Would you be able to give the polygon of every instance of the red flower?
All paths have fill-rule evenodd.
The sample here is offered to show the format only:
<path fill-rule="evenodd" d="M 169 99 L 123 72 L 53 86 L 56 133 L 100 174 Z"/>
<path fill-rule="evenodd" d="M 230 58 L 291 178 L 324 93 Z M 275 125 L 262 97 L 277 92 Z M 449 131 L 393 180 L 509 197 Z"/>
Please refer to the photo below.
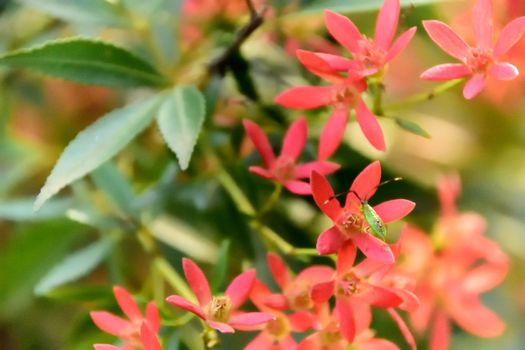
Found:
<path fill-rule="evenodd" d="M 91 318 L 98 328 L 109 334 L 119 337 L 124 343 L 123 347 L 118 347 L 107 344 L 95 344 L 94 349 L 99 350 L 130 349 L 157 350 L 161 350 L 161 346 L 156 336 L 160 327 L 160 319 L 157 308 L 153 302 L 148 304 L 146 310 L 146 315 L 143 316 L 138 306 L 129 293 L 121 287 L 115 286 L 113 291 L 118 304 L 129 320 L 126 320 L 106 311 L 94 311 L 90 313 Z"/>
<path fill-rule="evenodd" d="M 312 172 L 311 184 L 313 196 L 319 208 L 333 221 L 334 225 L 319 236 L 317 243 L 317 251 L 322 255 L 338 252 L 345 242 L 350 240 L 368 257 L 386 264 L 394 264 L 394 256 L 390 247 L 383 241 L 373 236 L 368 232 L 369 228 L 361 209 L 361 202 L 353 192 L 357 193 L 362 200 L 368 200 L 375 192 L 381 177 L 381 167 L 378 160 L 363 170 L 356 178 L 350 188 L 343 208 L 334 197 L 334 192 L 327 180 L 320 173 Z M 387 201 L 372 207 L 385 224 L 398 220 L 410 213 L 416 204 L 404 199 L 396 199 Z"/>
<path fill-rule="evenodd" d="M 334 172 L 340 167 L 338 164 L 322 160 L 300 164 L 296 163 L 306 144 L 307 138 L 307 127 L 306 120 L 301 117 L 294 122 L 288 130 L 284 138 L 281 154 L 276 158 L 274 154 L 268 139 L 258 125 L 248 120 L 243 121 L 246 131 L 267 167 L 264 168 L 259 166 L 250 166 L 249 171 L 264 178 L 275 180 L 280 183 L 293 193 L 303 195 L 307 195 L 311 193 L 310 187 L 308 183 L 302 180 L 309 178 L 311 171 L 315 170 L 323 174 L 329 174 Z M 323 137 L 319 142 L 323 144 Z"/>
<path fill-rule="evenodd" d="M 466 99 L 470 99 L 479 94 L 484 87 L 488 76 L 501 80 L 510 80 L 516 78 L 519 73 L 517 68 L 510 63 L 501 61 L 504 55 L 519 41 L 525 30 L 525 16 L 514 19 L 503 28 L 497 41 L 493 45 L 493 25 L 492 4 L 491 0 L 478 0 L 473 12 L 473 28 L 477 46 L 471 47 L 445 23 L 434 20 L 424 21 L 423 25 L 431 38 L 443 51 L 462 62 L 458 64 L 443 64 L 433 67 L 422 73 L 421 78 L 428 80 L 450 80 L 465 77 L 470 77 L 463 89 L 463 94 Z"/>
<path fill-rule="evenodd" d="M 235 329 L 246 330 L 255 329 L 260 325 L 274 319 L 272 315 L 267 313 L 255 312 L 244 313 L 236 311 L 246 300 L 254 284 L 255 278 L 255 270 L 249 270 L 236 277 L 230 284 L 226 290 L 225 295 L 212 297 L 208 281 L 202 271 L 192 260 L 184 258 L 183 263 L 184 274 L 189 285 L 197 299 L 199 304 L 197 305 L 177 295 L 169 296 L 166 301 L 175 306 L 184 309 L 193 313 L 203 320 L 211 327 L 223 333 L 233 333 Z"/>
<path fill-rule="evenodd" d="M 325 56 L 329 63 L 335 68 L 346 70 L 351 69 L 360 71 L 364 75 L 371 75 L 376 73 L 383 69 L 385 65 L 397 56 L 408 44 L 416 32 L 416 27 L 413 27 L 399 36 L 392 45 L 393 38 L 397 30 L 400 11 L 400 5 L 399 0 L 385 0 L 379 12 L 376 23 L 375 38 L 372 40 L 363 35 L 351 20 L 344 16 L 328 10 L 325 11 L 325 24 L 330 34 L 343 46 L 352 53 L 354 59 L 353 63 L 343 61 L 334 57 Z"/>

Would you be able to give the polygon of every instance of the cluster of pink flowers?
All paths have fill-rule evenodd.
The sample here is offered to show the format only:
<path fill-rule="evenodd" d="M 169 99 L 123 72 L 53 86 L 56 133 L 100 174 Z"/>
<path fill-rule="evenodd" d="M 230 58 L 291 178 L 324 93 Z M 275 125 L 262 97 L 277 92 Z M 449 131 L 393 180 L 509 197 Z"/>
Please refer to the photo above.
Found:
<path fill-rule="evenodd" d="M 386 225 L 403 218 L 414 209 L 415 203 L 405 199 L 393 199 L 373 206 L 367 203 L 382 183 L 380 161 L 371 162 L 351 183 L 343 205 L 325 177 L 339 169 L 340 165 L 328 160 L 340 146 L 350 110 L 354 110 L 362 133 L 377 150 L 385 150 L 385 141 L 380 125 L 362 97 L 372 79 L 381 79 L 388 65 L 408 44 L 416 32 L 416 28 L 410 28 L 394 40 L 400 13 L 399 0 L 385 0 L 378 16 L 375 39 L 365 37 L 348 18 L 330 11 L 325 12 L 326 27 L 333 38 L 351 53 L 352 59 L 332 54 L 297 50 L 297 58 L 306 68 L 330 84 L 326 86 L 296 86 L 278 95 L 275 102 L 290 108 L 307 110 L 329 105 L 333 111 L 320 136 L 316 161 L 301 163 L 299 159 L 307 143 L 308 129 L 306 119 L 302 117 L 293 122 L 285 135 L 278 157 L 261 127 L 249 120 L 244 121 L 245 129 L 265 166 L 249 166 L 250 172 L 281 185 L 295 195 L 311 195 L 319 208 L 333 223 L 318 236 L 316 248 L 320 256 L 334 254 L 336 266 L 312 265 L 296 274 L 292 273 L 279 255 L 268 252 L 267 263 L 279 291 L 273 290 L 257 278 L 255 269 L 249 270 L 235 277 L 222 295 L 212 295 L 208 281 L 202 270 L 192 260 L 182 259 L 183 271 L 196 300 L 189 300 L 178 295 L 169 296 L 166 300 L 169 304 L 195 314 L 207 328 L 230 334 L 238 330 L 259 332 L 244 349 L 327 350 L 359 349 L 364 350 L 399 349 L 394 343 L 377 337 L 371 326 L 373 308 L 384 309 L 395 322 L 411 348 L 416 349 L 415 339 L 398 310 L 406 312 L 413 330 L 419 335 L 429 330 L 431 350 L 447 349 L 452 321 L 467 332 L 484 338 L 502 334 L 505 325 L 493 312 L 482 305 L 479 295 L 499 285 L 508 270 L 507 258 L 497 245 L 484 236 L 485 222 L 478 214 L 458 212 L 454 202 L 460 191 L 459 179 L 452 177 L 444 179 L 438 187 L 442 213 L 431 236 L 412 226 L 404 226 L 399 242 L 391 245 L 385 241 Z M 491 0 L 478 0 L 474 10 L 474 29 L 477 45 L 471 48 L 445 24 L 437 21 L 425 21 L 424 26 L 431 38 L 446 52 L 463 63 L 436 66 L 423 73 L 423 79 L 442 80 L 470 77 L 464 88 L 464 98 L 472 98 L 480 92 L 488 75 L 503 80 L 516 78 L 517 68 L 501 59 L 517 42 L 525 30 L 525 17 L 516 18 L 503 29 L 499 39 L 493 46 Z M 156 350 L 161 348 L 158 336 L 161 323 L 156 306 L 150 303 L 144 317 L 128 292 L 115 286 L 115 296 L 128 321 L 106 312 L 93 312 L 91 316 L 98 327 L 122 340 L 124 349 Z M 249 300 L 259 311 L 241 311 L 241 307 Z M 97 350 L 116 349 L 111 345 L 94 345 Z"/>

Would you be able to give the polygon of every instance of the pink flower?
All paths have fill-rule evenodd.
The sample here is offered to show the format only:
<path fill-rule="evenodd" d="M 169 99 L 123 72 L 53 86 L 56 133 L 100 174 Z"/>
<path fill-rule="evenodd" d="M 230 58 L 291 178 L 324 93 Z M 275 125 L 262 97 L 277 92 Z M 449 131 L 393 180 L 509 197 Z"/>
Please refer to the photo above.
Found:
<path fill-rule="evenodd" d="M 476 47 L 470 46 L 445 23 L 434 20 L 423 21 L 423 25 L 431 38 L 443 51 L 462 62 L 458 64 L 443 64 L 435 66 L 422 73 L 421 78 L 428 80 L 451 80 L 466 77 L 470 77 L 463 89 L 463 95 L 466 99 L 470 99 L 478 95 L 484 87 L 489 76 L 501 80 L 510 80 L 516 78 L 519 73 L 517 68 L 509 62 L 500 61 L 506 53 L 519 41 L 525 30 L 525 17 L 516 18 L 503 28 L 497 41 L 493 45 L 493 25 L 492 4 L 491 0 L 478 0 L 473 10 L 473 28 L 476 41 Z"/>
<path fill-rule="evenodd" d="M 305 119 L 301 117 L 292 124 L 285 135 L 280 155 L 276 157 L 267 138 L 259 126 L 248 120 L 243 121 L 244 126 L 248 135 L 258 151 L 266 166 L 265 168 L 258 166 L 250 166 L 249 170 L 253 173 L 267 179 L 271 179 L 276 181 L 286 187 L 292 193 L 303 195 L 307 195 L 311 193 L 309 184 L 302 180 L 309 178 L 311 171 L 315 170 L 323 174 L 329 174 L 334 172 L 339 169 L 340 165 L 324 160 L 315 161 L 297 165 L 297 161 L 306 144 L 307 138 L 307 124 Z M 320 141 L 321 145 L 324 142 L 322 137 Z"/>
<path fill-rule="evenodd" d="M 157 308 L 153 302 L 148 304 L 146 310 L 146 315 L 143 316 L 138 306 L 129 293 L 121 287 L 115 286 L 113 291 L 118 304 L 129 320 L 126 320 L 106 311 L 94 311 L 90 313 L 91 318 L 98 328 L 109 334 L 119 337 L 124 343 L 123 347 L 118 347 L 107 344 L 95 344 L 94 349 L 99 350 L 133 349 L 154 350 L 161 350 L 161 346 L 156 335 L 160 328 L 160 319 Z"/>
<path fill-rule="evenodd" d="M 368 200 L 375 192 L 381 177 L 381 167 L 378 160 L 364 169 L 355 179 L 350 188 L 343 208 L 334 196 L 334 191 L 326 179 L 318 173 L 313 172 L 311 182 L 313 197 L 319 208 L 333 221 L 334 225 L 320 235 L 317 241 L 317 251 L 322 255 L 338 252 L 345 242 L 350 240 L 369 258 L 387 264 L 394 264 L 394 256 L 389 245 L 369 233 L 369 228 L 361 209 L 361 202 L 353 192 L 357 193 L 362 200 Z M 415 203 L 404 199 L 397 199 L 387 201 L 372 207 L 385 224 L 401 219 L 413 210 Z"/>
<path fill-rule="evenodd" d="M 336 63 L 342 63 L 342 60 L 328 60 L 334 68 L 335 67 L 350 69 L 357 69 L 361 71 L 363 75 L 372 75 L 382 70 L 386 64 L 395 58 L 408 44 L 413 37 L 416 31 L 416 26 L 401 34 L 392 45 L 393 38 L 397 30 L 400 11 L 400 5 L 399 0 L 385 0 L 379 12 L 376 23 L 375 38 L 372 40 L 363 35 L 351 20 L 344 16 L 328 10 L 325 11 L 325 23 L 328 30 L 332 37 L 353 54 L 354 61 L 357 65 L 348 63 L 341 65 Z"/>
<path fill-rule="evenodd" d="M 363 133 L 367 139 L 376 149 L 384 151 L 385 147 L 384 137 L 380 126 L 376 118 L 362 99 L 361 95 L 367 88 L 366 82 L 358 71 L 349 70 L 347 76 L 343 76 L 326 61 L 330 57 L 338 57 L 325 54 L 319 54 L 298 50 L 297 55 L 302 64 L 313 73 L 333 84 L 328 86 L 300 86 L 291 88 L 281 93 L 275 98 L 275 102 L 287 108 L 303 110 L 314 109 L 325 106 L 333 106 L 333 112 L 323 130 L 321 138 L 327 141 L 320 144 L 319 151 L 319 159 L 326 159 L 335 150 L 342 140 L 348 118 L 348 114 L 351 110 L 355 110 L 358 123 Z"/>
<path fill-rule="evenodd" d="M 244 313 L 236 311 L 247 299 L 255 281 L 255 270 L 249 270 L 236 277 L 230 284 L 226 290 L 225 295 L 212 297 L 208 281 L 202 271 L 192 260 L 184 258 L 183 263 L 184 274 L 189 285 L 197 299 L 199 304 L 197 305 L 186 299 L 177 295 L 169 296 L 166 301 L 175 306 L 184 309 L 193 313 L 206 322 L 208 326 L 217 330 L 223 333 L 233 333 L 235 329 L 244 330 L 257 329 L 258 326 L 274 319 L 273 315 L 267 313 L 255 312 Z"/>

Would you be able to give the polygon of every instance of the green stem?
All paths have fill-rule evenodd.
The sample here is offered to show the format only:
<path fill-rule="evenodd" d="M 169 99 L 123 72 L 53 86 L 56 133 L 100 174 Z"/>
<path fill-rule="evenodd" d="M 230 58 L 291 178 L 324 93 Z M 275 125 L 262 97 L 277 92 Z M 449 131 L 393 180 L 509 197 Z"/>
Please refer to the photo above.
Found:
<path fill-rule="evenodd" d="M 249 225 L 264 238 L 276 247 L 281 251 L 286 254 L 288 254 L 296 248 L 281 237 L 274 231 L 257 220 L 253 220 Z"/>
<path fill-rule="evenodd" d="M 218 171 L 216 176 L 223 187 L 227 192 L 235 203 L 241 212 L 248 216 L 253 217 L 256 215 L 256 211 L 242 191 L 237 185 L 231 176 L 221 167 Z"/>
<path fill-rule="evenodd" d="M 163 257 L 158 256 L 154 258 L 153 263 L 155 267 L 164 278 L 170 285 L 174 290 L 178 294 L 183 297 L 190 300 L 194 300 L 194 296 L 193 294 L 187 285 L 184 278 L 182 278 L 178 272 L 174 270 L 170 263 Z"/>
<path fill-rule="evenodd" d="M 397 110 L 406 108 L 410 107 L 415 104 L 422 102 L 431 100 L 447 91 L 460 84 L 465 81 L 462 79 L 457 79 L 455 80 L 448 81 L 437 86 L 429 92 L 414 95 L 402 101 L 385 106 L 385 109 L 390 110 Z"/>
<path fill-rule="evenodd" d="M 319 255 L 318 251 L 314 248 L 293 248 L 293 250 L 288 253 L 289 255 L 294 256 L 317 256 Z"/>
<path fill-rule="evenodd" d="M 275 188 L 268 200 L 263 206 L 261 210 L 259 212 L 257 216 L 257 219 L 261 220 L 260 219 L 275 206 L 282 192 L 282 184 L 278 183 L 275 183 Z"/>

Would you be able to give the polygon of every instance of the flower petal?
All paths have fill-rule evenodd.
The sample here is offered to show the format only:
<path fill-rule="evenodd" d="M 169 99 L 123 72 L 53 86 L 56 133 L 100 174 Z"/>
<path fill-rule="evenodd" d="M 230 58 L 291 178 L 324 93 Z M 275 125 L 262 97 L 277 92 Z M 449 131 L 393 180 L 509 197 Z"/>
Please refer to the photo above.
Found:
<path fill-rule="evenodd" d="M 152 330 L 156 333 L 160 328 L 160 317 L 158 309 L 154 302 L 150 302 L 147 306 L 146 311 L 146 319 L 150 326 Z"/>
<path fill-rule="evenodd" d="M 357 234 L 353 237 L 354 242 L 358 247 L 368 258 L 376 260 L 382 262 L 386 264 L 393 264 L 395 261 L 395 259 L 391 249 L 388 244 L 370 235 L 370 234 L 361 233 Z"/>
<path fill-rule="evenodd" d="M 250 120 L 244 119 L 243 122 L 244 127 L 249 137 L 263 160 L 267 167 L 271 167 L 271 166 L 275 161 L 275 156 L 272 149 L 267 137 L 259 126 Z"/>
<path fill-rule="evenodd" d="M 345 240 L 342 234 L 337 227 L 334 226 L 321 233 L 317 240 L 316 247 L 317 250 L 320 255 L 325 255 L 335 253 L 337 253 L 343 244 Z"/>
<path fill-rule="evenodd" d="M 334 196 L 334 192 L 331 186 L 328 182 L 324 176 L 315 171 L 311 172 L 311 177 L 310 181 L 312 194 L 317 205 L 321 210 L 324 213 L 334 221 L 338 219 L 339 214 L 341 213 L 342 209 L 338 201 Z"/>
<path fill-rule="evenodd" d="M 333 278 L 334 270 L 327 266 L 319 265 L 315 265 L 306 268 L 299 273 L 296 277 L 295 282 L 299 282 L 300 284 L 313 285 L 313 284 L 331 280 Z"/>
<path fill-rule="evenodd" d="M 416 294 L 420 301 L 420 305 L 418 309 L 410 313 L 410 319 L 413 329 L 419 333 L 424 332 L 429 326 L 430 321 L 435 308 L 436 302 L 436 296 L 432 288 L 428 285 L 420 285 L 416 290 Z"/>
<path fill-rule="evenodd" d="M 355 195 L 351 192 L 354 192 L 358 194 L 360 200 L 367 200 L 373 196 L 380 182 L 381 176 L 381 165 L 379 161 L 375 161 L 368 165 L 365 169 L 360 172 L 354 180 L 350 188 L 351 193 L 347 197 L 345 207 L 351 206 L 355 201 Z"/>
<path fill-rule="evenodd" d="M 141 327 L 140 336 L 141 342 L 144 346 L 144 350 L 162 350 L 160 343 L 155 333 L 150 327 L 147 323 L 143 323 Z"/>
<path fill-rule="evenodd" d="M 398 327 L 406 341 L 409 345 L 411 349 L 412 350 L 416 350 L 417 348 L 416 342 L 409 328 L 401 316 L 393 309 L 387 309 L 388 312 L 391 317 L 396 323 Z"/>
<path fill-rule="evenodd" d="M 248 169 L 250 172 L 256 175 L 266 179 L 274 179 L 274 177 L 272 173 L 270 171 L 259 166 L 250 166 Z"/>
<path fill-rule="evenodd" d="M 329 300 L 334 294 L 334 282 L 335 281 L 331 280 L 330 281 L 318 283 L 313 286 L 311 292 L 311 297 L 314 302 L 320 304 L 329 301 Z"/>
<path fill-rule="evenodd" d="M 339 318 L 340 326 L 340 331 L 344 338 L 351 343 L 353 342 L 355 335 L 355 322 L 354 315 L 351 304 L 349 300 L 345 300 L 342 298 L 336 298 L 336 305 L 335 307 Z"/>
<path fill-rule="evenodd" d="M 326 53 L 316 52 L 315 54 L 326 62 L 333 69 L 339 71 L 346 72 L 349 70 L 357 70 L 361 69 L 361 65 L 357 61 L 349 59 L 345 57 Z"/>
<path fill-rule="evenodd" d="M 264 300 L 264 305 L 276 310 L 281 310 L 283 311 L 288 309 L 289 305 L 288 306 L 288 301 L 284 295 L 275 293 L 273 294 L 267 295 Z"/>
<path fill-rule="evenodd" d="M 142 314 L 137 304 L 129 292 L 128 292 L 123 288 L 119 286 L 113 286 L 113 292 L 118 303 L 121 309 L 127 317 L 131 320 L 138 320 L 143 319 Z"/>
<path fill-rule="evenodd" d="M 375 211 L 383 221 L 386 224 L 399 220 L 408 215 L 414 208 L 416 204 L 414 202 L 404 199 L 395 199 L 393 200 L 385 201 L 378 205 L 374 206 Z"/>
<path fill-rule="evenodd" d="M 357 27 L 355 25 L 350 19 L 344 16 L 326 9 L 324 13 L 325 23 L 328 31 L 334 39 L 351 52 L 354 53 L 358 52 L 360 50 L 358 42 L 363 39 L 363 38 Z"/>
<path fill-rule="evenodd" d="M 337 273 L 341 276 L 352 269 L 355 261 L 357 250 L 355 246 L 351 240 L 347 240 L 343 245 L 341 249 L 339 250 L 337 260 Z"/>
<path fill-rule="evenodd" d="M 334 94 L 332 86 L 299 86 L 297 87 L 293 87 L 279 94 L 275 99 L 276 103 L 288 108 L 295 109 L 315 109 L 324 106 L 330 105 Z"/>
<path fill-rule="evenodd" d="M 417 30 L 417 27 L 412 27 L 406 31 L 397 38 L 389 50 L 385 59 L 386 62 L 389 62 L 399 55 L 408 45 L 414 36 Z"/>
<path fill-rule="evenodd" d="M 400 9 L 400 5 L 399 0 L 385 0 L 379 11 L 378 17 L 376 21 L 375 36 L 375 43 L 376 47 L 384 50 L 388 49 L 397 29 L 399 17 Z"/>
<path fill-rule="evenodd" d="M 369 110 L 365 103 L 361 100 L 355 109 L 357 120 L 362 131 L 364 135 L 371 145 L 378 150 L 383 151 L 386 149 L 385 142 L 382 130 L 380 125 L 377 120 L 376 116 Z"/>
<path fill-rule="evenodd" d="M 493 33 L 493 21 L 492 0 L 477 0 L 472 13 L 473 27 L 474 33 L 476 40 L 477 45 L 481 48 L 488 49 L 492 47 Z"/>
<path fill-rule="evenodd" d="M 493 65 L 489 68 L 489 73 L 495 78 L 499 80 L 510 80 L 514 79 L 519 75 L 519 71 L 517 67 L 509 63 L 503 62 L 502 63 L 498 63 Z"/>
<path fill-rule="evenodd" d="M 275 320 L 275 316 L 269 313 L 257 312 L 250 312 L 246 313 L 242 313 L 232 316 L 228 322 L 232 327 L 237 328 L 241 328 L 246 330 L 254 326 L 258 326 L 266 323 L 272 320 Z"/>
<path fill-rule="evenodd" d="M 463 94 L 464 98 L 468 100 L 473 98 L 479 94 L 485 86 L 486 80 L 484 75 L 482 74 L 475 74 L 472 78 L 468 80 L 464 87 L 463 92 Z"/>
<path fill-rule="evenodd" d="M 523 16 L 513 20 L 504 27 L 500 33 L 499 37 L 494 48 L 493 53 L 494 57 L 497 59 L 501 58 L 504 55 L 520 40 L 522 36 L 525 31 L 525 16 Z"/>
<path fill-rule="evenodd" d="M 193 313 L 202 319 L 206 319 L 203 311 L 202 308 L 197 305 L 196 305 L 189 301 L 184 298 L 177 295 L 172 295 L 168 297 L 167 296 L 166 301 L 169 303 L 177 307 L 181 308 L 185 310 Z"/>
<path fill-rule="evenodd" d="M 310 195 L 311 193 L 311 187 L 309 183 L 303 181 L 293 180 L 289 180 L 284 183 L 284 185 L 289 192 L 299 195 Z"/>
<path fill-rule="evenodd" d="M 450 55 L 462 61 L 465 61 L 469 54 L 470 48 L 466 42 L 447 25 L 445 23 L 435 20 L 427 20 L 423 22 L 423 26 L 433 41 L 444 51 Z"/>
<path fill-rule="evenodd" d="M 339 164 L 327 161 L 313 161 L 303 164 L 297 165 L 294 171 L 294 176 L 299 179 L 306 178 L 310 178 L 312 171 L 315 171 L 323 175 L 327 175 L 335 172 L 340 168 Z"/>
<path fill-rule="evenodd" d="M 296 161 L 301 154 L 305 146 L 307 139 L 308 127 L 306 121 L 304 117 L 300 117 L 300 118 L 293 122 L 285 134 L 282 148 L 281 155 L 286 156 Z"/>
<path fill-rule="evenodd" d="M 341 76 L 338 73 L 333 67 L 318 54 L 310 51 L 304 50 L 297 50 L 296 55 L 301 64 L 314 74 L 328 81 L 333 82 L 338 82 L 342 80 Z"/>
<path fill-rule="evenodd" d="M 337 150 L 343 139 L 348 119 L 348 111 L 345 109 L 335 108 L 330 117 L 324 126 L 319 140 L 318 159 L 323 160 L 327 159 Z"/>
<path fill-rule="evenodd" d="M 113 345 L 107 344 L 94 344 L 94 349 L 97 350 L 122 350 L 121 348 Z"/>
<path fill-rule="evenodd" d="M 272 349 L 273 343 L 273 337 L 264 332 L 261 332 L 251 341 L 244 347 L 244 350 L 255 350 L 268 349 Z"/>
<path fill-rule="evenodd" d="M 183 258 L 182 260 L 184 273 L 187 281 L 189 285 L 197 299 L 201 307 L 206 306 L 211 300 L 211 293 L 208 281 L 206 277 L 198 265 L 194 263 L 191 259 Z"/>
<path fill-rule="evenodd" d="M 115 336 L 120 336 L 123 330 L 131 325 L 130 322 L 114 315 L 114 314 L 104 311 L 94 311 L 89 313 L 93 321 L 98 328 L 105 332 Z"/>
<path fill-rule="evenodd" d="M 250 293 L 255 281 L 256 273 L 255 269 L 251 269 L 244 272 L 237 276 L 229 285 L 226 290 L 225 294 L 230 297 L 233 309 L 236 309 L 244 303 Z"/>
<path fill-rule="evenodd" d="M 274 279 L 277 284 L 281 289 L 285 289 L 290 282 L 290 275 L 287 267 L 281 257 L 274 253 L 270 252 L 266 256 L 269 269 Z"/>
<path fill-rule="evenodd" d="M 359 295 L 359 299 L 364 301 L 369 304 L 381 308 L 387 308 L 396 307 L 400 305 L 403 301 L 392 289 L 373 285 L 371 284 L 363 284 L 363 291 Z"/>
<path fill-rule="evenodd" d="M 421 79 L 438 81 L 445 80 L 451 80 L 461 78 L 470 75 L 471 73 L 470 69 L 466 65 L 462 64 L 452 64 L 441 64 L 430 68 L 423 72 L 420 76 Z"/>
<path fill-rule="evenodd" d="M 234 333 L 235 331 L 233 327 L 228 324 L 220 322 L 210 321 L 208 319 L 207 323 L 209 326 L 217 330 L 222 333 Z"/>
<path fill-rule="evenodd" d="M 294 332 L 302 333 L 314 327 L 315 322 L 315 318 L 310 312 L 306 311 L 299 311 L 294 313 L 287 315 L 289 322 L 290 320 L 291 327 Z"/>
<path fill-rule="evenodd" d="M 451 332 L 450 322 L 447 315 L 442 312 L 438 312 L 435 317 L 431 332 L 429 346 L 429 350 L 447 350 L 449 347 Z"/>

